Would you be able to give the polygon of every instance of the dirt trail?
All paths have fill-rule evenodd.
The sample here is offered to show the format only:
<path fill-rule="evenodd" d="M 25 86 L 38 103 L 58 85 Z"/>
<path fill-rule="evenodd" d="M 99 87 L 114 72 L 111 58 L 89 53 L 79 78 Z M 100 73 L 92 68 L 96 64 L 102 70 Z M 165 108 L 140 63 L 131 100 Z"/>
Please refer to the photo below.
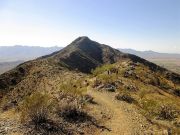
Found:
<path fill-rule="evenodd" d="M 111 131 L 105 130 L 97 134 L 104 135 L 138 135 L 149 134 L 145 131 L 147 131 L 147 127 L 150 127 L 151 125 L 151 124 L 147 122 L 145 118 L 143 118 L 139 113 L 138 115 L 137 110 L 132 107 L 132 105 L 130 105 L 124 102 L 121 102 L 113 100 L 114 95 L 113 93 L 101 92 L 96 91 L 89 88 L 88 93 L 89 94 L 94 97 L 95 103 L 96 101 L 99 106 L 100 111 L 105 112 L 103 111 L 108 110 L 110 111 L 106 113 L 110 113 L 111 117 L 106 123 L 105 121 L 105 126 Z"/>

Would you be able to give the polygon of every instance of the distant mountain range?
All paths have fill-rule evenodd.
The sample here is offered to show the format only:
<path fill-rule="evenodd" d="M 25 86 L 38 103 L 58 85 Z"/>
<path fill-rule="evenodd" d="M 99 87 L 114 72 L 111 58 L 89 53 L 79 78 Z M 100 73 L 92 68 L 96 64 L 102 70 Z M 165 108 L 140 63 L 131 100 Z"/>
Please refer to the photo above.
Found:
<path fill-rule="evenodd" d="M 53 46 L 55 47 L 49 47 L 31 46 L 25 46 L 18 45 L 14 46 L 1 46 L 0 49 L 0 74 L 13 68 L 19 64 L 25 61 L 30 60 L 46 55 L 50 54 L 57 51 L 61 50 L 64 47 Z M 178 73 L 179 73 L 180 67 L 180 54 L 161 53 L 156 52 L 152 51 L 138 51 L 131 49 L 117 49 L 123 52 L 136 55 L 143 58 L 151 61 L 161 66 L 163 66 L 169 69 Z"/>
<path fill-rule="evenodd" d="M 133 54 L 146 59 L 180 59 L 180 54 L 176 54 L 166 53 L 162 53 L 156 52 L 149 50 L 151 51 L 138 51 L 131 49 L 118 49 L 121 51 L 127 53 Z"/>
<path fill-rule="evenodd" d="M 0 46 L 0 74 L 5 72 L 15 67 L 21 63 L 23 63 L 25 61 L 31 60 L 41 56 L 46 55 L 59 50 L 63 48 L 55 46 L 53 47 L 48 47 L 30 46 L 25 46 L 17 45 L 15 46 Z"/>
<path fill-rule="evenodd" d="M 25 46 L 17 45 L 15 46 L 0 46 L 0 62 L 5 62 L 20 61 L 24 61 L 29 60 L 45 55 L 50 54 L 57 51 L 61 50 L 64 47 L 53 46 L 55 47 L 49 47 L 31 46 Z M 152 51 L 138 51 L 131 49 L 118 49 L 121 51 L 127 53 L 133 54 L 146 59 L 162 59 L 160 58 L 167 59 L 180 59 L 180 54 L 161 53 L 160 53 Z"/>
<path fill-rule="evenodd" d="M 33 59 L 41 56 L 46 55 L 59 50 L 63 48 L 55 46 L 53 47 L 47 47 L 31 46 L 25 46 L 17 45 L 15 46 L 1 46 L 0 49 L 0 62 L 4 62 L 19 61 L 24 61 Z"/>

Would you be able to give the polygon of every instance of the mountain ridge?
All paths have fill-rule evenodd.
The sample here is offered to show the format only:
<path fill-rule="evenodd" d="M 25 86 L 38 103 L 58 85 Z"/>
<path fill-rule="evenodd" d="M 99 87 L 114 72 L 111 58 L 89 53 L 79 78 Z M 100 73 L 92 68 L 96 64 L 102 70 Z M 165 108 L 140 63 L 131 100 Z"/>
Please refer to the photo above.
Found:
<path fill-rule="evenodd" d="M 96 67 L 101 65 L 102 64 L 107 63 L 111 63 L 115 62 L 117 58 L 115 58 L 116 56 L 121 57 L 120 55 L 122 54 L 118 53 L 118 50 L 112 49 L 111 47 L 97 43 L 97 42 L 91 40 L 87 37 L 80 37 L 75 40 L 69 45 L 65 48 L 60 51 L 61 52 L 54 54 L 56 55 L 52 57 L 55 59 L 59 59 L 60 58 L 62 62 L 67 63 L 67 65 L 70 64 L 70 67 L 77 68 L 82 65 L 86 65 L 86 61 L 87 60 L 89 64 L 88 66 L 84 67 L 79 67 L 81 71 L 84 69 L 88 68 L 87 71 L 83 71 L 85 72 L 89 72 Z M 82 59 L 81 60 L 86 60 L 84 61 L 82 61 L 83 63 L 84 64 L 80 64 L 80 63 L 76 65 L 76 60 L 72 60 L 77 57 L 77 59 L 82 57 Z M 105 52 L 105 51 L 110 51 L 106 53 Z M 103 57 L 104 56 L 106 57 Z M 88 67 L 89 66 L 89 69 Z"/>
<path fill-rule="evenodd" d="M 0 62 L 7 62 L 18 61 L 23 60 L 21 61 L 31 60 L 35 58 L 42 57 L 40 56 L 48 55 L 52 53 L 60 50 L 64 48 L 65 47 L 52 46 L 54 47 L 48 47 L 32 46 L 17 45 L 13 46 L 0 46 Z M 150 50 L 148 51 L 139 51 L 132 49 L 126 49 L 116 48 L 119 50 L 125 53 L 133 54 L 146 59 L 151 58 L 163 58 L 163 59 L 167 58 L 167 59 L 171 58 L 176 59 L 174 58 L 180 59 L 180 54 L 172 53 L 161 53 Z"/>
<path fill-rule="evenodd" d="M 15 130 L 23 133 L 32 132 L 30 133 L 44 132 L 55 135 L 59 128 L 52 131 L 50 127 L 55 129 L 63 124 L 63 130 L 73 133 L 102 135 L 107 134 L 118 134 L 121 132 L 129 134 L 137 134 L 158 133 L 155 131 L 172 129 L 172 132 L 178 132 L 178 121 L 175 120 L 180 116 L 176 115 L 176 111 L 180 110 L 179 106 L 180 86 L 180 75 L 174 73 L 144 59 L 134 55 L 121 52 L 106 45 L 93 41 L 86 37 L 79 37 L 63 49 L 42 57 L 22 63 L 15 68 L 7 72 L 0 75 L 0 109 L 3 115 L 0 114 L 0 125 L 5 125 L 0 128 L 0 132 L 5 130 L 9 123 L 14 126 L 7 131 L 12 133 Z M 11 110 L 15 110 L 13 116 L 7 115 Z M 39 119 L 42 115 L 44 120 Z M 42 112 L 45 106 L 46 111 Z M 122 126 L 118 124 L 122 121 Z M 20 116 L 15 119 L 14 116 Z M 163 121 L 165 124 L 159 123 Z M 24 122 L 27 126 L 24 127 Z M 59 131 L 62 131 L 61 126 Z"/>
<path fill-rule="evenodd" d="M 166 78 L 169 78 L 178 83 L 180 82 L 180 75 L 177 74 L 167 70 L 155 64 L 137 56 L 130 54 L 123 53 L 106 45 L 97 43 L 98 42 L 93 41 L 86 37 L 79 37 L 66 47 L 65 48 L 61 50 L 46 56 L 21 64 L 15 68 L 1 75 L 0 76 L 0 85 L 1 85 L 0 89 L 5 89 L 11 87 L 9 86 L 14 86 L 20 82 L 30 71 L 29 70 L 34 67 L 39 68 L 39 67 L 43 68 L 43 64 L 49 65 L 52 67 L 65 67 L 71 70 L 77 70 L 84 73 L 89 73 L 95 68 L 104 64 L 110 64 L 127 59 L 131 60 L 136 63 L 138 62 L 147 66 L 153 71 L 156 72 L 160 72 L 166 76 Z M 41 65 L 38 63 L 42 63 Z"/>

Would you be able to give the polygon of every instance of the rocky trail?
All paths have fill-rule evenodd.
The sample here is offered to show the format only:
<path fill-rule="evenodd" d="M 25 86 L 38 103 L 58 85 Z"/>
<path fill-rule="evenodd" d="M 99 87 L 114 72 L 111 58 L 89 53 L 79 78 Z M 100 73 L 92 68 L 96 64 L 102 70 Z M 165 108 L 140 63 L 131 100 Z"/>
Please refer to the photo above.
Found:
<path fill-rule="evenodd" d="M 132 105 L 127 103 L 114 100 L 114 97 L 115 93 L 107 92 L 99 92 L 99 91 L 88 88 L 88 94 L 92 96 L 97 104 L 99 111 L 100 111 L 107 114 L 106 115 L 110 116 L 109 120 L 104 123 L 105 127 L 110 130 L 104 130 L 99 132 L 98 134 L 101 135 L 151 135 L 155 134 L 162 135 L 166 135 L 168 134 L 167 131 L 160 130 L 157 130 L 157 127 L 155 127 L 149 122 L 140 114 L 139 114 L 137 109 Z"/>
<path fill-rule="evenodd" d="M 91 95 L 94 99 L 95 104 L 90 105 L 92 109 L 92 112 L 96 113 L 93 116 L 97 117 L 99 113 L 103 119 L 101 124 L 101 121 L 100 124 L 101 125 L 106 128 L 101 128 L 100 130 L 93 134 L 94 135 L 169 135 L 167 130 L 163 130 L 157 127 L 152 124 L 144 117 L 140 114 L 138 109 L 132 104 L 129 104 L 125 102 L 115 100 L 114 97 L 116 93 L 112 92 L 103 91 L 99 91 L 95 89 L 92 89 L 89 85 L 88 89 L 87 94 Z M 17 120 L 19 116 L 18 115 L 16 116 L 14 111 L 8 111 L 8 113 L 4 113 L 0 115 L 1 116 L 0 123 L 0 135 L 18 135 L 25 134 L 25 132 L 23 129 L 22 125 Z"/>

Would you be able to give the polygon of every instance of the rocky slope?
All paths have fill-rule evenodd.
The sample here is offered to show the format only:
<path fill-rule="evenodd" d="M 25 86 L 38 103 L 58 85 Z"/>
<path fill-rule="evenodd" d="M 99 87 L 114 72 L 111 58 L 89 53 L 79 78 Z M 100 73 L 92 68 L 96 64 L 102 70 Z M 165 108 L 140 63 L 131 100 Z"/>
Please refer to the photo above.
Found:
<path fill-rule="evenodd" d="M 150 133 L 159 128 L 168 132 L 168 129 L 172 127 L 176 130 L 176 126 L 172 124 L 168 126 L 164 124 L 159 124 L 159 122 L 154 122 L 151 117 L 147 117 L 147 114 L 152 113 L 154 118 L 158 117 L 159 112 L 151 112 L 153 108 L 158 111 L 164 104 L 169 103 L 174 104 L 177 110 L 179 110 L 178 105 L 179 103 L 173 100 L 179 101 L 180 75 L 169 71 L 148 61 L 134 55 L 123 53 L 106 45 L 101 44 L 91 40 L 87 37 L 79 37 L 65 48 L 59 51 L 22 64 L 21 64 L 12 70 L 0 75 L 0 102 L 2 112 L 6 113 L 15 109 L 15 114 L 19 115 L 23 112 L 22 105 L 24 103 L 32 105 L 36 101 L 34 96 L 38 92 L 48 94 L 51 100 L 47 101 L 55 100 L 54 112 L 50 111 L 51 117 L 47 120 L 45 126 L 50 125 L 53 123 L 61 123 L 63 116 L 57 118 L 57 104 L 61 106 L 70 100 L 82 108 L 85 103 L 88 114 L 94 117 L 90 122 L 83 120 L 83 124 L 79 120 L 75 122 L 69 121 L 65 118 L 66 127 L 64 127 L 68 133 L 79 134 L 81 129 L 84 134 L 96 134 L 89 131 L 93 128 L 99 134 L 118 134 L 118 121 L 126 121 L 126 114 L 128 118 L 127 122 L 122 125 L 124 133 L 131 134 L 145 134 L 147 130 Z M 137 112 L 137 119 L 132 114 L 128 113 L 124 110 L 126 105 L 132 102 L 134 104 L 129 108 L 129 112 L 135 110 L 142 110 Z M 91 104 L 84 102 L 87 97 L 85 96 L 91 88 L 90 94 L 97 104 Z M 105 97 L 99 100 L 98 91 L 103 92 L 104 90 L 114 92 L 114 94 L 107 93 L 103 95 Z M 173 118 L 172 122 L 177 122 L 179 115 L 175 118 L 170 109 L 170 118 L 172 114 Z M 117 99 L 127 99 L 128 103 L 113 101 Z M 57 129 L 52 124 L 53 131 L 48 130 L 48 134 Z M 151 125 L 152 129 L 147 129 L 147 126 L 141 127 L 145 125 Z M 107 108 L 108 111 L 103 114 L 103 108 Z M 33 98 L 32 102 L 26 101 L 26 100 Z M 19 131 L 23 133 L 25 129 L 19 129 Z M 158 107 L 152 106 L 159 102 Z M 83 118 L 87 118 L 87 115 L 82 114 Z M 119 118 L 118 113 L 124 114 Z M 44 132 L 45 128 L 41 126 L 44 130 L 39 132 Z M 20 123 L 20 119 L 15 121 Z M 137 124 L 140 120 L 142 124 Z M 8 119 L 12 120 L 10 115 Z M 52 122 L 56 119 L 59 121 Z M 160 102 L 162 98 L 164 102 Z M 94 122 L 95 118 L 98 122 Z M 132 131 L 128 131 L 131 127 Z M 87 119 L 91 118 L 89 115 Z M 112 121 L 108 124 L 109 120 Z M 79 116 L 77 112 L 75 114 Z M 42 105 L 38 103 L 37 105 Z M 102 106 L 97 106 L 99 104 Z"/>

